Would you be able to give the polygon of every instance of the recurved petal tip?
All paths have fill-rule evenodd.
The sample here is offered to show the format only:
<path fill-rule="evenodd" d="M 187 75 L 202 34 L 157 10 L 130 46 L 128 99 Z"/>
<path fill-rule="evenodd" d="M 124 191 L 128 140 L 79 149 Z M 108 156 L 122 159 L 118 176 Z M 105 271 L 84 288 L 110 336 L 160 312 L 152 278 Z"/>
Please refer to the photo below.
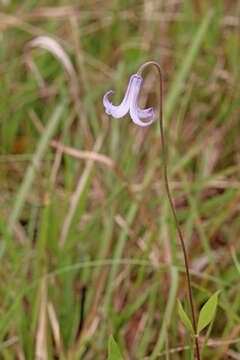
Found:
<path fill-rule="evenodd" d="M 149 107 L 151 108 L 143 109 L 139 109 L 138 107 L 138 110 L 137 110 L 139 118 L 146 119 L 144 118 L 153 117 L 151 118 L 155 119 L 155 115 L 154 112 L 153 107 Z"/>
<path fill-rule="evenodd" d="M 108 99 L 109 94 L 113 93 L 113 91 L 111 90 L 104 95 L 103 100 L 103 104 L 105 108 L 105 112 L 109 115 L 113 116 L 115 118 L 120 118 L 124 116 L 128 112 L 129 108 L 129 92 L 126 93 L 124 98 L 120 105 L 116 106 L 111 103 Z"/>
<path fill-rule="evenodd" d="M 112 103 L 108 100 L 108 96 L 112 93 L 114 92 L 111 90 L 109 91 L 104 95 L 103 100 L 103 104 L 105 108 L 105 112 L 109 115 L 111 115 L 111 113 Z"/>
<path fill-rule="evenodd" d="M 136 112 L 134 108 L 130 109 L 130 115 L 134 123 L 142 127 L 145 127 L 151 125 L 155 120 L 155 114 L 153 108 L 151 108 L 143 110 L 138 109 Z M 145 119 L 149 117 L 151 117 L 151 119 L 150 120 L 146 122 L 141 120 L 141 119 Z"/>

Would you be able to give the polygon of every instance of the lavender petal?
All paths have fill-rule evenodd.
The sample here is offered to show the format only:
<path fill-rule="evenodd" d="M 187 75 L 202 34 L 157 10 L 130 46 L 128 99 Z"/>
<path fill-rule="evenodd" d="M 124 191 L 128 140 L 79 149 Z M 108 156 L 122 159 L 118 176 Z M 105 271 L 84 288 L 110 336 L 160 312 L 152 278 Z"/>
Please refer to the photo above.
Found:
<path fill-rule="evenodd" d="M 156 116 L 154 115 L 154 111 L 152 107 L 151 108 L 143 109 L 139 109 L 139 107 L 137 111 L 138 113 L 138 117 L 144 119 L 150 117 L 150 116 L 152 117 Z"/>
<path fill-rule="evenodd" d="M 134 123 L 142 127 L 145 127 L 150 125 L 154 122 L 155 118 L 153 108 L 151 108 L 143 110 L 138 109 L 137 104 L 141 86 L 142 82 L 142 78 L 140 77 L 136 77 L 133 82 L 132 87 L 130 103 L 130 115 Z M 144 122 L 139 119 L 141 118 L 145 118 L 149 117 L 149 116 L 153 117 L 148 122 Z"/>
<path fill-rule="evenodd" d="M 134 79 L 137 77 L 135 74 L 131 76 L 124 98 L 120 105 L 116 106 L 111 103 L 108 99 L 109 94 L 113 93 L 113 91 L 111 90 L 106 93 L 103 98 L 103 104 L 105 108 L 105 112 L 110 115 L 111 115 L 115 118 L 120 118 L 126 115 L 129 110 L 131 90 Z"/>

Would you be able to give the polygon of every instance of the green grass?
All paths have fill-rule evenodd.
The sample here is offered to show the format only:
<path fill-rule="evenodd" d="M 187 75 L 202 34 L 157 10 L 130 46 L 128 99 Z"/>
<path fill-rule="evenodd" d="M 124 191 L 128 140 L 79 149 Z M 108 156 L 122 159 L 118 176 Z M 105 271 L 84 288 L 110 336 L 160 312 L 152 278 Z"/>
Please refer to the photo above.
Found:
<path fill-rule="evenodd" d="M 190 257 L 193 291 L 197 315 L 208 296 L 221 289 L 219 305 L 214 321 L 201 335 L 201 344 L 207 339 L 203 351 L 203 359 L 234 359 L 240 352 L 239 320 L 240 292 L 239 286 L 240 256 L 239 238 L 240 230 L 239 204 L 240 176 L 239 166 L 240 142 L 240 23 L 240 2 L 216 0 L 214 6 L 208 1 L 104 1 L 90 0 L 82 3 L 59 0 L 37 2 L 32 0 L 0 2 L 0 137 L 0 181 L 1 189 L 0 212 L 0 316 L 0 359 L 107 359 L 108 339 L 113 335 L 125 359 L 160 359 L 193 360 L 192 339 L 178 317 L 177 299 L 181 300 L 189 316 L 183 257 L 164 188 L 162 172 L 162 158 L 158 122 L 148 128 L 138 128 L 131 121 L 128 115 L 118 121 L 106 115 L 102 103 L 104 92 L 115 89 L 114 104 L 120 103 L 130 77 L 144 61 L 155 60 L 161 64 L 164 74 L 164 122 L 168 154 L 168 164 L 172 191 Z M 72 63 L 75 75 L 66 71 L 63 64 L 45 49 L 28 49 L 24 46 L 39 35 L 53 37 L 62 47 Z M 158 108 L 158 81 L 154 68 L 144 72 L 144 82 L 140 100 L 142 107 L 153 105 Z M 104 162 L 75 157 L 50 145 L 52 140 L 79 151 L 94 152 L 105 156 Z M 112 162 L 116 163 L 125 178 L 113 169 Z M 150 223 L 146 222 L 142 209 L 149 215 Z"/>

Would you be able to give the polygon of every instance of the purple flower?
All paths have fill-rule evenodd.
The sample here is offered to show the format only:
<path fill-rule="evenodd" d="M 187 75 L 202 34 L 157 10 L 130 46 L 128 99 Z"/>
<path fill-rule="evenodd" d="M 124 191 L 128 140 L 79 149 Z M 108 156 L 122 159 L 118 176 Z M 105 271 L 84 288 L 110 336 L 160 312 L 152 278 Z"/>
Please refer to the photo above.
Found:
<path fill-rule="evenodd" d="M 138 108 L 137 104 L 141 86 L 143 80 L 141 76 L 135 74 L 131 76 L 128 87 L 123 100 L 119 106 L 113 105 L 108 99 L 109 94 L 113 93 L 112 89 L 106 93 L 103 98 L 103 104 L 105 108 L 105 112 L 109 115 L 111 115 L 115 118 L 120 118 L 126 115 L 129 110 L 130 116 L 135 124 L 144 127 L 149 125 L 153 123 L 155 119 L 154 111 L 152 107 L 142 110 Z M 140 119 L 145 119 L 149 117 L 152 119 L 147 122 L 144 122 Z"/>

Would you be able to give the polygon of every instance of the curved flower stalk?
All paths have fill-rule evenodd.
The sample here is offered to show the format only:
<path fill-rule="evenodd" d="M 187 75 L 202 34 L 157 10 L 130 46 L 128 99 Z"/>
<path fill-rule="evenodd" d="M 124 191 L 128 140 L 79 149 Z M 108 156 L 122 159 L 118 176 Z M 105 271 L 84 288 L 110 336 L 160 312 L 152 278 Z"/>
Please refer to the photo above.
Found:
<path fill-rule="evenodd" d="M 131 76 L 129 84 L 126 93 L 122 102 L 118 107 L 111 104 L 108 99 L 108 96 L 112 91 L 107 92 L 103 98 L 103 102 L 106 113 L 116 118 L 119 118 L 123 116 L 129 111 L 133 122 L 140 126 L 147 126 L 153 123 L 155 118 L 153 108 L 142 110 L 138 110 L 137 103 L 142 81 L 141 74 L 145 67 L 152 65 L 156 67 L 159 75 L 160 85 L 160 118 L 159 116 L 161 141 L 163 158 L 163 163 L 164 179 L 166 190 L 170 205 L 177 229 L 180 242 L 184 257 L 188 292 L 192 315 L 193 327 L 195 334 L 195 347 L 196 359 L 200 360 L 200 350 L 197 332 L 197 323 L 195 315 L 194 306 L 191 283 L 189 265 L 188 256 L 179 222 L 177 216 L 175 206 L 171 194 L 169 186 L 167 166 L 167 159 L 165 141 L 163 126 L 163 77 L 161 68 L 159 64 L 153 61 L 150 61 L 143 64 L 139 69 L 137 73 Z M 152 116 L 151 120 L 147 122 L 140 120 L 149 116 Z"/>
<path fill-rule="evenodd" d="M 130 77 L 130 80 L 124 98 L 120 105 L 116 106 L 109 101 L 108 97 L 113 91 L 111 90 L 106 93 L 103 98 L 103 103 L 105 108 L 105 112 L 109 115 L 111 115 L 115 118 L 120 118 L 124 116 L 129 112 L 132 119 L 134 123 L 140 126 L 145 127 L 151 125 L 155 119 L 155 115 L 152 107 L 143 110 L 138 108 L 138 99 L 141 87 L 143 80 L 141 76 L 137 74 L 135 74 Z M 149 121 L 143 123 L 142 119 L 147 119 L 145 118 L 152 117 Z"/>

